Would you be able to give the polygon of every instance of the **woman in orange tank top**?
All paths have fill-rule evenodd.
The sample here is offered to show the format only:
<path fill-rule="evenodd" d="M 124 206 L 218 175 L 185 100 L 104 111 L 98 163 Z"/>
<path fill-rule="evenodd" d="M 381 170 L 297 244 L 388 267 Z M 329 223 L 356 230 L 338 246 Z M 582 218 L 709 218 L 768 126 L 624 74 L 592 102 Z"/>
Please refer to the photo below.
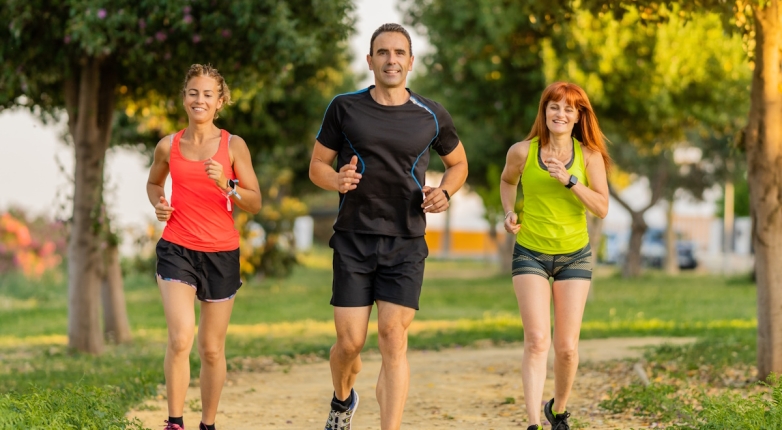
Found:
<path fill-rule="evenodd" d="M 167 223 L 157 247 L 157 278 L 168 326 L 168 340 L 164 365 L 168 406 L 167 430 L 184 430 L 183 414 L 186 391 L 190 381 L 189 355 L 195 337 L 195 319 L 194 302 L 197 297 L 201 303 L 198 337 L 198 348 L 202 364 L 200 376 L 202 410 L 199 430 L 213 430 L 219 400 L 226 374 L 224 344 L 235 296 L 242 283 L 239 274 L 239 236 L 233 224 L 233 211 L 236 207 L 254 214 L 260 212 L 261 196 L 246 141 L 216 127 L 214 121 L 222 108 L 230 103 L 230 91 L 222 76 L 212 66 L 196 64 L 187 72 L 182 90 L 183 105 L 190 121 L 187 128 L 164 138 L 157 144 L 147 186 L 147 193 L 159 221 Z M 166 199 L 164 185 L 170 173 L 172 180 L 172 193 L 170 202 Z"/>

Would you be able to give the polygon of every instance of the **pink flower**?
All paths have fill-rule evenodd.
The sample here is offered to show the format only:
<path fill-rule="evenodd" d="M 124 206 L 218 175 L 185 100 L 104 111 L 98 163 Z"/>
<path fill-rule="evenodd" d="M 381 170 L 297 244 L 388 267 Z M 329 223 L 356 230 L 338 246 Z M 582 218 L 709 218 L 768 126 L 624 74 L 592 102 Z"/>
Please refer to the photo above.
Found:
<path fill-rule="evenodd" d="M 183 19 L 183 21 L 185 24 L 189 24 L 193 22 L 193 17 L 190 15 L 185 15 Z"/>
<path fill-rule="evenodd" d="M 69 44 L 71 41 L 71 37 L 70 35 L 66 35 L 63 39 L 63 41 L 65 44 Z"/>
<path fill-rule="evenodd" d="M 227 38 L 231 37 L 231 33 L 232 34 L 230 29 L 223 29 L 221 33 L 222 37 Z"/>
<path fill-rule="evenodd" d="M 155 34 L 155 38 L 159 41 L 162 42 L 166 40 L 167 36 L 165 32 L 163 31 L 159 31 Z"/>
<path fill-rule="evenodd" d="M 191 11 L 191 7 L 189 6 L 185 6 L 183 9 L 183 13 L 185 14 L 189 14 Z"/>
<path fill-rule="evenodd" d="M 144 19 L 143 18 L 138 20 L 138 24 L 139 28 L 143 30 L 145 29 L 147 25 Z"/>
<path fill-rule="evenodd" d="M 107 15 L 107 11 L 106 10 L 101 8 L 102 9 L 99 9 L 97 13 L 97 17 L 100 19 L 104 19 Z"/>
<path fill-rule="evenodd" d="M 192 36 L 192 40 L 194 44 L 200 43 L 201 39 L 200 35 L 196 34 Z"/>

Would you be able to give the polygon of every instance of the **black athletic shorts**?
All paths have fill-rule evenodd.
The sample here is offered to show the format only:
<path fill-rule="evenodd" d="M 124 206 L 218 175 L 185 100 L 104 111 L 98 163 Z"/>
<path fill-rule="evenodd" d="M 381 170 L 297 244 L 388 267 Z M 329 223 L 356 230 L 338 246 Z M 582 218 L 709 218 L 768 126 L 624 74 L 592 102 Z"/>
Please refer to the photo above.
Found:
<path fill-rule="evenodd" d="M 235 296 L 242 283 L 240 278 L 239 249 L 230 251 L 208 252 L 195 251 L 165 240 L 161 238 L 156 246 L 157 262 L 157 275 L 161 280 L 180 282 L 195 288 L 197 297 L 200 301 L 211 302 L 217 302 L 229 300 Z"/>
<path fill-rule="evenodd" d="M 555 281 L 575 279 L 591 280 L 592 274 L 592 252 L 589 244 L 577 251 L 567 254 L 547 254 L 534 251 L 515 243 L 512 266 L 512 276 L 527 274 L 533 274 L 541 276 L 547 279 L 553 277 Z"/>
<path fill-rule="evenodd" d="M 360 307 L 372 305 L 376 300 L 389 302 L 418 310 L 421 287 L 423 280 L 425 259 L 428 255 L 428 248 L 424 237 L 407 238 L 340 231 L 335 231 L 328 244 L 334 251 L 333 264 L 332 305 L 340 307 Z"/>

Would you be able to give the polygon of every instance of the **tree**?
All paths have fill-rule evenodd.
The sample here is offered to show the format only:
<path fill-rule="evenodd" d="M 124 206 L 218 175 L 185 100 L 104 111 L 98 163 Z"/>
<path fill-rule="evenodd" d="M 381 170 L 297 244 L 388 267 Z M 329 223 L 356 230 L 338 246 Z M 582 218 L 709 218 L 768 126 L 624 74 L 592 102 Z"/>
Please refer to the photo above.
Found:
<path fill-rule="evenodd" d="M 99 321 L 99 278 L 101 235 L 99 219 L 105 153 L 111 139 L 116 107 L 124 107 L 125 112 L 136 103 L 144 105 L 143 100 L 159 100 L 162 95 L 177 94 L 185 71 L 193 63 L 211 63 L 223 72 L 235 88 L 255 88 L 263 92 L 277 91 L 277 85 L 300 68 L 319 67 L 317 53 L 344 40 L 351 30 L 351 23 L 347 16 L 352 9 L 350 1 L 262 0 L 239 0 L 218 2 L 207 0 L 151 0 L 143 2 L 120 0 L 109 2 L 94 0 L 7 0 L 0 8 L 0 37 L 4 42 L 0 47 L 0 105 L 4 109 L 18 107 L 27 109 L 46 120 L 67 113 L 69 132 L 76 154 L 73 214 L 69 244 L 69 346 L 78 350 L 98 354 L 104 348 Z"/>
<path fill-rule="evenodd" d="M 681 14 L 686 17 L 696 12 L 715 12 L 721 16 L 724 23 L 729 24 L 742 35 L 750 55 L 749 62 L 752 74 L 748 120 L 741 143 L 747 157 L 748 178 L 753 226 L 752 236 L 755 253 L 755 267 L 758 296 L 758 377 L 765 380 L 772 372 L 782 373 L 782 265 L 778 264 L 782 259 L 782 179 L 778 167 L 782 161 L 782 91 L 778 91 L 782 83 L 782 0 L 705 0 L 697 1 L 615 0 L 608 2 L 593 0 L 582 0 L 582 6 L 592 10 L 621 14 L 629 10 L 639 10 L 645 19 L 656 23 L 670 18 L 671 5 L 679 5 Z"/>
<path fill-rule="evenodd" d="M 726 36 L 719 15 L 706 13 L 692 14 L 685 27 L 677 5 L 673 5 L 666 22 L 646 23 L 643 13 L 631 8 L 620 17 L 600 12 L 576 11 L 570 25 L 557 29 L 542 49 L 548 81 L 569 80 L 581 83 L 589 94 L 604 130 L 611 140 L 610 152 L 618 168 L 634 175 L 647 178 L 652 191 L 650 201 L 642 203 L 622 198 L 612 185 L 610 194 L 631 214 L 631 235 L 622 275 L 627 277 L 640 275 L 642 237 L 647 229 L 643 214 L 661 200 L 671 203 L 677 190 L 684 190 L 697 199 L 716 181 L 719 164 L 700 159 L 683 166 L 675 161 L 675 153 L 696 145 L 687 141 L 688 130 L 702 129 L 711 132 L 737 132 L 740 126 L 735 119 L 742 117 L 745 105 L 743 94 L 749 83 L 749 72 L 742 67 L 745 57 L 740 36 Z M 669 256 L 675 257 L 674 240 L 669 240 Z M 668 223 L 668 238 L 673 236 L 672 223 Z"/>
<path fill-rule="evenodd" d="M 615 142 L 610 151 L 620 169 L 648 178 L 654 191 L 652 201 L 642 207 L 621 202 L 630 212 L 633 220 L 631 242 L 624 272 L 628 277 L 639 274 L 641 238 L 646 228 L 644 212 L 656 204 L 659 198 L 672 195 L 677 187 L 689 187 L 695 196 L 701 193 L 705 182 L 692 180 L 696 172 L 681 173 L 673 163 L 672 151 L 684 138 L 684 131 L 706 121 L 721 125 L 741 108 L 741 92 L 734 91 L 736 86 L 746 86 L 746 73 L 740 73 L 744 59 L 740 38 L 725 38 L 718 16 L 700 16 L 684 29 L 678 16 L 669 22 L 649 25 L 641 12 L 630 10 L 620 16 L 599 12 L 569 9 L 569 4 L 554 3 L 541 6 L 536 2 L 516 2 L 511 5 L 492 0 L 446 5 L 436 1 L 411 1 L 411 23 L 425 26 L 436 51 L 424 58 L 428 72 L 413 83 L 439 96 L 454 116 L 470 156 L 472 174 L 468 180 L 484 195 L 491 196 L 492 185 L 485 182 L 491 169 L 501 165 L 508 147 L 525 136 L 536 113 L 539 95 L 546 83 L 564 79 L 578 82 L 587 90 L 607 135 Z M 591 223 L 594 239 L 599 240 L 600 222 Z M 696 45 L 698 52 L 684 57 L 681 52 Z M 710 91 L 716 87 L 730 92 Z M 729 102 L 719 97 L 729 95 Z M 494 14 L 501 7 L 502 15 Z M 487 206 L 498 203 L 486 201 Z"/>

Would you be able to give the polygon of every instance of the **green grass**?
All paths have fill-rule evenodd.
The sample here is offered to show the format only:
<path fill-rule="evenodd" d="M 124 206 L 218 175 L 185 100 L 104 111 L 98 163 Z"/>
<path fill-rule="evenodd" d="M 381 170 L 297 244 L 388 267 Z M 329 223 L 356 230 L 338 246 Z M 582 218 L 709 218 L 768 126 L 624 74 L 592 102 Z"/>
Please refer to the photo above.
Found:
<path fill-rule="evenodd" d="M 165 346 L 165 320 L 154 277 L 150 274 L 126 276 L 127 310 L 135 336 L 133 345 L 111 346 L 99 358 L 70 352 L 63 344 L 67 330 L 67 277 L 60 273 L 34 283 L 15 275 L 0 277 L 0 392 L 21 396 L 47 389 L 64 390 L 94 387 L 111 389 L 116 403 L 123 410 L 151 395 L 163 381 L 162 362 Z M 712 339 L 723 347 L 725 339 L 736 339 L 730 350 L 740 352 L 742 360 L 754 360 L 754 343 L 755 288 L 747 278 L 727 278 L 689 274 L 673 277 L 652 273 L 630 282 L 613 275 L 596 279 L 593 300 L 587 304 L 582 338 L 596 337 L 661 335 L 668 336 L 692 335 Z M 226 348 L 230 369 L 244 368 L 241 357 L 272 356 L 284 361 L 301 354 L 314 354 L 324 357 L 334 340 L 331 305 L 331 265 L 329 251 L 322 249 L 302 257 L 306 267 L 298 267 L 288 279 L 251 280 L 242 287 L 236 301 Z M 411 329 L 410 348 L 435 349 L 489 339 L 497 343 L 522 341 L 522 329 L 510 276 L 497 274 L 495 266 L 483 261 L 445 261 L 429 260 L 421 298 L 421 308 Z M 195 350 L 191 356 L 192 374 L 197 376 L 199 361 Z M 377 349 L 377 336 L 371 330 L 366 347 Z"/>

